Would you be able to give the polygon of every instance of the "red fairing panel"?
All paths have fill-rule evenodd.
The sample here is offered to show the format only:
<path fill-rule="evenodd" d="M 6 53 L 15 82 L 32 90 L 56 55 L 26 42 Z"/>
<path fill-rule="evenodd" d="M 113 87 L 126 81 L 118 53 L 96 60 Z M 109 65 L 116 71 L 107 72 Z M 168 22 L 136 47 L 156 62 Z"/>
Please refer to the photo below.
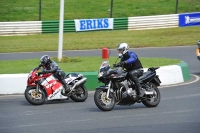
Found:
<path fill-rule="evenodd" d="M 46 84 L 44 86 L 46 90 L 47 93 L 47 97 L 48 96 L 52 94 L 58 89 L 62 86 L 62 84 L 56 80 L 52 80 L 50 81 Z"/>

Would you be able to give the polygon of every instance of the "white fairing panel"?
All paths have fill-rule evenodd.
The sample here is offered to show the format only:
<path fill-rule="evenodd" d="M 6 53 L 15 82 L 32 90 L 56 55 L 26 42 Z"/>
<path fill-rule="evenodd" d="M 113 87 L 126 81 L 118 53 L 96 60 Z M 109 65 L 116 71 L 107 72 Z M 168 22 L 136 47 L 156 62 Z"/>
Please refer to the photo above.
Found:
<path fill-rule="evenodd" d="M 65 80 L 67 84 L 68 84 L 78 78 L 76 77 L 68 77 L 70 78 L 66 78 Z"/>
<path fill-rule="evenodd" d="M 61 94 L 61 89 L 62 91 L 63 87 L 60 87 L 60 88 L 56 90 L 53 94 L 49 95 L 48 100 L 62 99 L 67 99 L 68 97 Z"/>

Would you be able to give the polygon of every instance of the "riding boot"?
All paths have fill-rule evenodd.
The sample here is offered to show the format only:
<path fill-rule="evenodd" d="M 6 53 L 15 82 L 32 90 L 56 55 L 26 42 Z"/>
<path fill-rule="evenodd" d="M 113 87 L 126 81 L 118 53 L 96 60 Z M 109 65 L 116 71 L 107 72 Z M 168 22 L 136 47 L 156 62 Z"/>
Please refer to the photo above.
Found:
<path fill-rule="evenodd" d="M 144 91 L 143 91 L 140 83 L 139 82 L 138 78 L 136 77 L 135 77 L 131 79 L 135 82 L 137 93 L 138 91 L 138 96 L 139 98 L 143 97 L 144 93 Z"/>
<path fill-rule="evenodd" d="M 136 87 L 138 92 L 138 96 L 139 98 L 143 97 L 144 93 L 144 91 L 143 91 L 141 86 L 140 83 L 136 83 Z"/>
<path fill-rule="evenodd" d="M 63 81 L 62 79 L 61 84 L 62 82 L 64 89 L 65 87 L 65 92 L 69 92 L 70 91 L 70 87 L 69 86 L 64 79 Z"/>

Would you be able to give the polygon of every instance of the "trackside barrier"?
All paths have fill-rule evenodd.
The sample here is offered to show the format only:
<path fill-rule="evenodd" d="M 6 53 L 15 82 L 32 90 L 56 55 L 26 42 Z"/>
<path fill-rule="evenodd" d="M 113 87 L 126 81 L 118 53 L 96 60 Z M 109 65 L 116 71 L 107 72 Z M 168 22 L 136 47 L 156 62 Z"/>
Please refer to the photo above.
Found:
<path fill-rule="evenodd" d="M 42 25 L 41 21 L 22 21 L 20 22 L 0 22 L 0 35 L 22 35 L 27 34 L 25 35 L 30 34 L 38 34 L 42 32 Z"/>
<path fill-rule="evenodd" d="M 179 27 L 179 18 L 178 14 L 172 14 L 170 15 L 162 15 L 150 16 L 134 17 L 129 17 L 128 20 L 128 30 L 138 30 L 153 29 L 168 28 Z"/>
<path fill-rule="evenodd" d="M 117 18 L 113 18 L 113 22 L 109 23 L 106 23 L 106 26 L 113 25 L 113 29 L 95 29 L 95 27 L 99 24 L 100 27 L 104 25 L 104 23 L 100 21 L 97 23 L 97 20 L 101 20 L 101 18 L 92 20 L 90 19 L 84 19 L 86 23 L 85 22 L 83 26 L 90 27 L 87 29 L 83 31 L 91 31 L 91 28 L 93 28 L 93 31 L 97 30 L 101 31 L 106 30 L 141 30 L 152 29 L 169 28 L 187 26 L 191 26 L 200 25 L 200 12 L 193 12 L 195 13 L 177 14 L 162 15 L 148 16 L 133 17 Z M 27 34 L 54 33 L 58 33 L 59 31 L 59 20 L 53 20 L 49 21 L 35 21 L 13 22 L 0 22 L 0 36 L 3 35 L 21 35 Z M 63 32 L 78 32 L 80 31 L 76 31 L 76 27 L 75 20 L 64 20 L 64 23 Z M 111 19 L 109 18 L 103 18 L 106 19 Z"/>
<path fill-rule="evenodd" d="M 188 66 L 188 64 L 184 62 L 180 62 L 182 63 L 175 65 L 163 66 L 156 70 L 162 83 L 161 84 L 162 86 L 165 85 L 175 84 L 184 82 L 189 80 L 190 78 L 190 74 Z M 24 93 L 26 87 L 26 83 L 28 75 L 29 74 L 1 74 L 0 77 L 0 94 L 20 94 Z M 85 85 L 89 91 L 93 91 L 98 86 L 103 85 L 102 83 L 98 83 L 97 74 L 97 72 L 77 72 L 83 74 L 87 79 L 87 83 L 86 81 Z M 145 71 L 148 69 L 146 68 L 143 70 Z"/>

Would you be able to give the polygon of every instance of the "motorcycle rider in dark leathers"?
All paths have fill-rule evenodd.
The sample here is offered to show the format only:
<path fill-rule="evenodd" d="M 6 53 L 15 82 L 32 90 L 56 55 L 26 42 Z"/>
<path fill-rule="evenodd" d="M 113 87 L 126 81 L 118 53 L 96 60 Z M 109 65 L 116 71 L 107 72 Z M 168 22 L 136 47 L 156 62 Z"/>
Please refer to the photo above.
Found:
<path fill-rule="evenodd" d="M 60 69 L 55 61 L 52 61 L 48 55 L 43 55 L 40 59 L 40 63 L 39 67 L 42 67 L 42 72 L 38 72 L 38 75 L 48 73 L 53 73 L 53 76 L 57 78 L 62 84 L 65 89 L 65 92 L 69 92 L 70 91 L 70 87 L 67 83 L 66 85 L 66 81 L 64 80 L 66 76 L 65 72 Z"/>
<path fill-rule="evenodd" d="M 121 60 L 118 64 L 118 66 L 122 66 L 126 69 L 128 73 L 128 77 L 134 82 L 136 86 L 136 90 L 138 93 L 138 97 L 140 98 L 144 95 L 144 91 L 143 91 L 140 83 L 139 82 L 139 81 L 138 77 L 143 75 L 143 67 L 138 57 L 135 52 L 129 52 L 129 47 L 127 43 L 120 43 L 117 47 L 118 52 L 118 56 L 122 59 Z"/>

